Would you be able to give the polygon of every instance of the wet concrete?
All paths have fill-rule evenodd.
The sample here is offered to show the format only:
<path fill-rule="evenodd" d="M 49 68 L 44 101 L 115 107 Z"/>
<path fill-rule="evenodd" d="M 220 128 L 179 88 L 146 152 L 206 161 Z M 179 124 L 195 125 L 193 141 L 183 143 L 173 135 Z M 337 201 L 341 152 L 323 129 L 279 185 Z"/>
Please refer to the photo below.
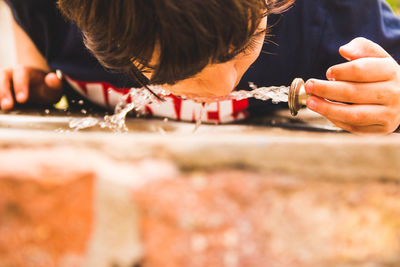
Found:
<path fill-rule="evenodd" d="M 193 134 L 194 124 L 180 122 L 131 118 L 127 120 L 127 125 L 130 130 L 126 133 L 116 133 L 96 128 L 84 131 L 74 132 L 66 127 L 71 117 L 47 117 L 18 115 L 0 115 L 0 124 L 3 128 L 0 132 L 0 147 L 20 146 L 27 147 L 67 145 L 71 147 L 86 147 L 117 158 L 126 159 L 138 159 L 143 157 L 172 159 L 180 168 L 188 170 L 222 168 L 240 168 L 264 171 L 275 171 L 283 173 L 299 175 L 306 179 L 363 180 L 400 179 L 400 140 L 400 136 L 396 134 L 385 136 L 367 136 L 363 137 L 341 132 L 316 132 L 315 128 L 321 126 L 310 118 L 312 127 L 311 131 L 303 125 L 303 130 L 282 128 L 275 125 L 203 125 Z"/>

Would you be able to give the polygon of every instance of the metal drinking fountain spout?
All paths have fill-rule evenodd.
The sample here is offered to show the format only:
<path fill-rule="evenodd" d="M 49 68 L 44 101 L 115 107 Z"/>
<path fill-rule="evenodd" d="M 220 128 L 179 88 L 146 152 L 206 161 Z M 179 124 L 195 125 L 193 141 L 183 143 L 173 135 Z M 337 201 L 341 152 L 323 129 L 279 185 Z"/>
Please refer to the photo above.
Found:
<path fill-rule="evenodd" d="M 302 107 L 306 105 L 306 103 L 307 99 L 310 95 L 306 93 L 304 84 L 305 84 L 303 79 L 299 78 L 295 78 L 289 88 L 288 102 L 289 108 L 290 111 L 292 116 L 296 116 L 298 112 Z"/>

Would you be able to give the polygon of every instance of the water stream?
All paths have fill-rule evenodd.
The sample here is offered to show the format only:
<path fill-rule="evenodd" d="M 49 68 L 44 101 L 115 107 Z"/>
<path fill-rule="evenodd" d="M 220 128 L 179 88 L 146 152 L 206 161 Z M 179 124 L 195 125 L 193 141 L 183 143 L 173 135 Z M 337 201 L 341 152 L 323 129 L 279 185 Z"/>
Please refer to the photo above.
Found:
<path fill-rule="evenodd" d="M 127 132 L 126 119 L 127 114 L 132 111 L 136 112 L 138 116 L 145 114 L 145 106 L 160 101 L 151 93 L 148 90 L 140 88 L 132 88 L 128 94 L 124 95 L 116 106 L 113 115 L 106 115 L 103 120 L 91 117 L 75 119 L 71 120 L 69 124 L 70 128 L 76 131 L 97 126 L 99 126 L 104 129 L 109 129 L 115 132 Z M 202 103 L 202 107 L 196 117 L 194 132 L 200 127 L 205 111 L 206 113 L 208 103 L 227 100 L 242 100 L 248 98 L 253 98 L 265 101 L 270 100 L 275 104 L 282 102 L 288 102 L 289 87 L 281 86 L 262 87 L 258 88 L 253 83 L 249 83 L 251 91 L 242 90 L 238 91 L 234 91 L 225 97 L 211 98 L 196 98 L 191 100 Z M 171 94 L 170 92 L 158 86 L 150 86 L 151 90 L 158 95 L 161 99 Z M 182 99 L 188 99 L 184 96 L 181 96 Z"/>

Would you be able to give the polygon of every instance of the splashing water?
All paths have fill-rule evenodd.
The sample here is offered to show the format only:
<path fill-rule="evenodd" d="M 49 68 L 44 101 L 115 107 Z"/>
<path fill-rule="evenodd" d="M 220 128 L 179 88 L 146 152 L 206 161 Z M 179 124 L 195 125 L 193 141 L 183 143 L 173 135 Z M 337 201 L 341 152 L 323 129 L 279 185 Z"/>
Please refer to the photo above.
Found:
<path fill-rule="evenodd" d="M 134 88 L 136 89 L 131 89 L 129 93 L 123 96 L 115 108 L 114 115 L 107 115 L 104 117 L 104 121 L 100 122 L 100 128 L 107 128 L 116 131 L 121 131 L 125 132 L 129 130 L 128 129 L 125 123 L 127 114 L 133 110 L 135 110 L 139 114 L 143 114 L 146 105 L 151 103 L 154 101 L 153 96 L 148 90 L 143 90 Z"/>
<path fill-rule="evenodd" d="M 133 110 L 137 112 L 138 116 L 145 114 L 145 106 L 160 101 L 151 93 L 147 89 L 141 88 L 132 88 L 128 94 L 122 96 L 121 99 L 115 108 L 114 115 L 106 115 L 103 120 L 97 119 L 92 117 L 80 119 L 75 119 L 70 121 L 69 126 L 73 130 L 77 131 L 88 128 L 99 126 L 104 129 L 106 128 L 116 132 L 127 132 L 126 119 L 127 114 Z M 238 91 L 234 91 L 225 97 L 205 98 L 191 98 L 191 100 L 202 103 L 201 108 L 196 117 L 196 122 L 194 132 L 199 128 L 209 103 L 227 100 L 242 100 L 248 98 L 253 98 L 265 101 L 270 100 L 275 104 L 282 102 L 288 102 L 289 87 L 283 86 L 262 87 L 258 88 L 253 83 L 249 83 L 251 91 L 242 90 Z M 151 90 L 161 98 L 172 94 L 167 90 L 158 86 L 150 86 Z M 182 99 L 188 99 L 187 97 L 181 96 Z"/>
<path fill-rule="evenodd" d="M 193 133 L 197 131 L 201 125 L 202 121 L 202 119 L 204 116 L 206 112 L 208 105 L 207 103 L 202 103 L 201 107 L 197 115 L 194 131 L 193 129 Z"/>
<path fill-rule="evenodd" d="M 228 100 L 237 100 L 237 101 L 249 98 L 253 98 L 258 99 L 264 101 L 271 100 L 275 104 L 282 102 L 288 102 L 289 88 L 291 87 L 285 86 L 280 86 L 262 87 L 258 88 L 255 84 L 250 82 L 249 87 L 253 90 L 249 91 L 245 90 L 235 91 L 232 92 L 226 96 L 222 97 L 208 98 L 195 98 L 194 100 L 198 102 L 214 102 Z"/>
<path fill-rule="evenodd" d="M 248 98 L 253 98 L 258 99 L 264 101 L 271 100 L 275 104 L 282 102 L 288 102 L 289 87 L 285 86 L 280 86 L 262 87 L 258 88 L 254 83 L 248 83 L 252 91 L 247 91 L 243 90 L 239 91 L 234 91 L 228 95 L 228 99 L 240 100 Z"/>
<path fill-rule="evenodd" d="M 79 119 L 74 119 L 69 122 L 69 126 L 70 128 L 75 130 L 76 131 L 82 130 L 88 128 L 94 127 L 94 126 L 98 125 L 99 121 L 98 119 L 91 117 L 87 117 L 89 118 Z"/>
<path fill-rule="evenodd" d="M 104 129 L 108 129 L 112 130 L 116 132 L 124 132 L 128 131 L 126 124 L 126 118 L 127 114 L 133 110 L 139 114 L 144 114 L 145 106 L 159 100 L 152 94 L 147 90 L 139 88 L 132 88 L 128 94 L 122 96 L 119 102 L 116 106 L 114 111 L 114 115 L 106 115 L 102 121 L 98 119 L 94 118 L 87 118 L 71 120 L 69 124 L 70 128 L 76 131 L 97 126 L 99 126 Z M 164 97 L 170 93 L 163 89 L 158 87 L 155 87 L 151 90 L 155 90 L 160 97 Z"/>

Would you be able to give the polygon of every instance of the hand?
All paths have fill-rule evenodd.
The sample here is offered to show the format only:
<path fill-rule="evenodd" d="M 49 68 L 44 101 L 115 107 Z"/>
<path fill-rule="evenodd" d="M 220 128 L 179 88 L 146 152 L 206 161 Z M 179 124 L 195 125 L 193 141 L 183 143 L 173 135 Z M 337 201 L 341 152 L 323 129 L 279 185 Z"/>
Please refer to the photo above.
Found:
<path fill-rule="evenodd" d="M 0 70 L 0 106 L 2 110 L 9 110 L 13 108 L 15 104 L 14 101 L 21 104 L 28 102 L 39 104 L 52 104 L 57 102 L 60 98 L 62 94 L 62 82 L 55 73 L 45 73 L 44 71 L 24 66 L 20 66 L 13 69 L 6 69 Z M 14 100 L 13 94 L 15 98 Z"/>
<path fill-rule="evenodd" d="M 308 108 L 319 113 L 327 118 L 337 126 L 347 131 L 360 134 L 365 133 L 379 133 L 386 134 L 391 133 L 396 130 L 400 123 L 400 68 L 397 62 L 381 47 L 375 43 L 364 38 L 357 38 L 339 49 L 340 54 L 350 62 L 336 65 L 328 69 L 327 74 L 328 81 L 312 79 L 308 81 L 305 86 L 307 93 L 312 94 L 307 101 Z"/>

